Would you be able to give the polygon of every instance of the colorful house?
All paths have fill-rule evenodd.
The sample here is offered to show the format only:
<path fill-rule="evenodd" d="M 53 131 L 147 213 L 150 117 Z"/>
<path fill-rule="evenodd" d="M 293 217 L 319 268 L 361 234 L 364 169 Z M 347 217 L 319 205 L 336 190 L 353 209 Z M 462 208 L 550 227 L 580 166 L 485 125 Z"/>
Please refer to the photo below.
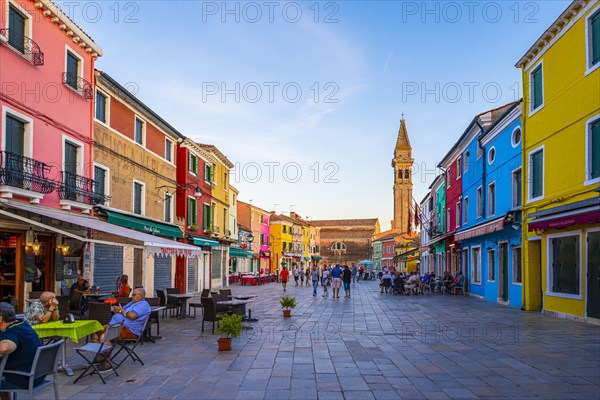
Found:
<path fill-rule="evenodd" d="M 292 268 L 292 263 L 296 255 L 293 251 L 293 245 L 292 247 L 293 237 L 292 230 L 294 225 L 291 219 L 282 215 L 278 215 L 273 212 L 270 215 L 271 250 L 271 266 L 275 266 L 278 274 L 284 266 L 289 270 Z"/>
<path fill-rule="evenodd" d="M 524 307 L 529 310 L 541 310 L 545 313 L 563 317 L 597 320 L 600 316 L 600 200 L 600 49 L 600 5 L 599 1 L 573 1 L 515 65 L 522 71 L 524 101 L 522 146 L 523 182 L 523 277 Z"/>

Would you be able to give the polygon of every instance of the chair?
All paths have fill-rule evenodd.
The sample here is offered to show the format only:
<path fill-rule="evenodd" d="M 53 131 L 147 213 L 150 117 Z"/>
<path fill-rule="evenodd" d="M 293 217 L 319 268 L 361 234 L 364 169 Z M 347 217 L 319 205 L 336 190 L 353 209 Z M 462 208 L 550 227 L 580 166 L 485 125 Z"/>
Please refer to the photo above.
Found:
<path fill-rule="evenodd" d="M 61 294 L 64 296 L 70 296 L 70 287 L 65 287 L 61 288 Z"/>
<path fill-rule="evenodd" d="M 196 312 L 197 308 L 201 308 L 203 307 L 202 303 L 197 301 L 198 300 L 193 300 L 188 302 L 188 315 L 191 315 L 191 311 L 192 307 L 194 309 L 194 313 L 193 318 L 196 318 Z"/>
<path fill-rule="evenodd" d="M 123 307 L 131 301 L 131 298 L 127 296 L 117 296 L 117 303 L 120 303 Z"/>
<path fill-rule="evenodd" d="M 227 294 L 222 291 L 221 292 L 212 294 L 212 298 L 214 301 L 215 307 L 217 312 L 220 313 L 227 313 L 229 310 L 229 306 L 227 305 L 218 304 L 218 302 L 223 301 L 227 301 L 231 300 L 228 296 Z"/>
<path fill-rule="evenodd" d="M 28 387 L 23 389 L 0 389 L 0 392 L 11 392 L 15 393 L 15 398 L 18 393 L 26 394 L 33 399 L 33 393 L 50 385 L 54 386 L 54 396 L 56 400 L 60 398 L 58 391 L 58 381 L 57 376 L 58 362 L 61 352 L 62 346 L 64 346 L 64 340 L 59 341 L 48 345 L 38 347 L 32 363 L 30 371 L 26 372 L 21 371 L 5 370 L 2 371 L 2 377 L 9 373 L 15 375 L 25 376 L 29 378 Z M 8 356 L 4 356 L 1 364 L 3 370 Z M 45 379 L 35 386 L 35 381 L 45 375 Z M 51 374 L 51 378 L 46 377 Z"/>
<path fill-rule="evenodd" d="M 201 297 L 210 297 L 210 289 L 203 289 L 201 295 Z"/>
<path fill-rule="evenodd" d="M 385 293 L 388 293 L 388 290 L 391 286 L 391 279 L 389 278 L 382 278 L 381 286 L 381 290 L 382 294 L 385 290 Z"/>
<path fill-rule="evenodd" d="M 215 322 L 218 321 L 218 317 L 220 313 L 217 313 L 217 310 L 215 306 L 215 299 L 210 297 L 202 297 L 201 302 L 203 306 L 202 331 L 204 333 L 204 325 L 206 321 L 213 323 L 212 329 L 212 333 L 214 334 Z"/>
<path fill-rule="evenodd" d="M 74 349 L 86 362 L 86 367 L 82 373 L 75 379 L 74 384 L 78 382 L 83 376 L 97 374 L 105 385 L 107 383 L 98 368 L 108 362 L 111 370 L 118 376 L 119 376 L 116 370 L 116 365 L 109 357 L 110 352 L 113 348 L 113 346 L 106 343 L 119 338 L 123 325 L 121 322 L 108 327 L 106 332 L 104 335 L 104 342 L 100 343 L 88 343 L 82 347 Z M 102 303 L 91 303 L 94 304 L 104 304 Z"/>
<path fill-rule="evenodd" d="M 76 291 L 76 292 L 72 294 L 70 300 L 68 310 L 68 312 L 80 317 L 82 316 L 82 305 L 83 293 L 78 291 Z"/>
<path fill-rule="evenodd" d="M 161 306 L 165 306 L 166 308 L 167 309 L 163 310 L 162 317 L 164 319 L 167 310 L 171 310 L 171 316 L 173 315 L 172 312 L 173 309 L 177 309 L 178 307 L 177 305 L 169 304 L 167 302 L 167 297 L 165 291 L 161 289 L 157 289 L 156 292 L 157 296 L 159 299 L 159 305 Z"/>
<path fill-rule="evenodd" d="M 152 324 L 156 324 L 157 326 L 157 337 L 160 333 L 160 320 L 158 311 L 154 311 L 150 314 L 147 329 L 147 337 L 151 337 L 151 328 Z M 159 306 L 160 304 L 160 300 L 157 296 L 153 298 L 146 298 L 146 300 L 151 307 L 154 306 Z"/>
<path fill-rule="evenodd" d="M 134 364 L 137 360 L 143 365 L 144 365 L 143 361 L 135 351 L 137 345 L 143 342 L 144 334 L 146 330 L 149 316 L 144 322 L 140 335 L 135 339 L 119 339 L 114 343 L 119 345 L 120 347 L 116 354 L 113 357 L 115 360 L 119 353 L 124 350 L 127 353 L 123 359 L 117 364 L 116 363 L 116 368 L 118 368 L 129 358 L 133 359 Z"/>
<path fill-rule="evenodd" d="M 66 295 L 62 295 L 64 296 L 57 296 L 56 298 L 59 303 L 58 306 L 58 312 L 60 317 L 64 317 L 68 312 L 69 308 L 70 296 Z"/>
<path fill-rule="evenodd" d="M 96 320 L 102 325 L 108 325 L 112 317 L 111 309 L 111 305 L 108 303 L 90 302 L 88 306 L 88 313 L 87 318 L 90 320 Z"/>
<path fill-rule="evenodd" d="M 403 294 L 404 290 L 404 282 L 402 278 L 398 277 L 396 277 L 393 284 L 392 290 L 392 294 Z"/>
<path fill-rule="evenodd" d="M 219 293 L 226 295 L 229 298 L 231 298 L 232 294 L 231 289 L 220 289 Z"/>
<path fill-rule="evenodd" d="M 452 289 L 452 294 L 456 296 L 457 292 L 462 292 L 463 295 L 465 295 L 464 282 L 465 279 L 463 275 L 461 275 L 459 279 L 459 283 L 455 285 L 452 286 L 451 291 Z"/>
<path fill-rule="evenodd" d="M 168 309 L 172 310 L 177 308 L 178 312 L 178 316 L 180 312 L 181 314 L 185 313 L 185 310 L 180 310 L 181 304 L 181 300 L 176 298 L 170 297 L 169 296 L 169 295 L 174 294 L 179 294 L 182 292 L 177 288 L 167 288 L 163 290 L 165 290 L 167 301 Z M 172 311 L 171 312 L 171 316 L 173 316 Z"/>

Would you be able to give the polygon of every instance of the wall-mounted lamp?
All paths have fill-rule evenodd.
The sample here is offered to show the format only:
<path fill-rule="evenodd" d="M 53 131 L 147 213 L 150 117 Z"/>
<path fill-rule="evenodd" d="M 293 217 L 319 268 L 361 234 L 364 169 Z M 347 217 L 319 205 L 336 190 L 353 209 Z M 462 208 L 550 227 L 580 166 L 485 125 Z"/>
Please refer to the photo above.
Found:
<path fill-rule="evenodd" d="M 191 188 L 194 188 L 194 195 L 196 198 L 200 198 L 202 196 L 202 192 L 197 183 L 189 183 L 187 184 L 182 185 L 176 184 L 175 186 L 167 185 L 165 185 L 154 188 L 158 190 L 161 189 L 165 188 L 168 190 L 164 193 L 169 195 L 169 190 L 167 189 L 180 190 L 187 190 Z"/>
<path fill-rule="evenodd" d="M 31 227 L 30 227 L 28 231 L 26 233 L 26 246 L 32 247 L 31 248 L 34 254 L 38 255 L 40 251 L 42 245 L 38 240 L 37 236 Z"/>

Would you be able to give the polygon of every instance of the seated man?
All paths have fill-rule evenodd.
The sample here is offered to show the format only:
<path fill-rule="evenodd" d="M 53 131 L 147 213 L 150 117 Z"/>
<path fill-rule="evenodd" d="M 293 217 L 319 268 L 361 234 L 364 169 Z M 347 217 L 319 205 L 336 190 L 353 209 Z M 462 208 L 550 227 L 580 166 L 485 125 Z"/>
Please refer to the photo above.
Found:
<path fill-rule="evenodd" d="M 419 286 L 420 280 L 418 276 L 415 272 L 411 272 L 407 281 L 406 280 L 405 289 L 411 290 L 414 289 Z"/>
<path fill-rule="evenodd" d="M 70 299 L 73 303 L 73 298 L 75 293 L 80 293 L 84 294 L 92 292 L 91 291 L 84 277 L 80 275 L 77 279 L 76 283 L 73 284 L 70 289 Z M 89 300 L 85 297 L 81 297 L 81 308 L 80 313 L 85 314 L 88 307 L 88 302 Z"/>
<path fill-rule="evenodd" d="M 456 275 L 452 283 L 448 285 L 448 287 L 451 292 L 454 287 L 458 287 L 462 288 L 464 283 L 464 277 L 461 270 Z"/>
<path fill-rule="evenodd" d="M 5 302 L 0 302 L 0 353 L 8 357 L 5 368 L 7 370 L 29 372 L 35 356 L 38 347 L 42 345 L 37 334 L 30 325 L 22 320 L 16 320 L 15 310 L 13 306 Z M 21 376 L 8 373 L 4 373 L 2 378 L 1 389 L 20 389 L 27 388 L 29 382 L 29 378 L 25 376 Z M 34 382 L 34 386 L 40 384 L 44 379 L 46 375 L 38 377 Z M 2 399 L 9 398 L 7 393 L 2 393 Z"/>
<path fill-rule="evenodd" d="M 54 293 L 47 291 L 41 294 L 39 298 L 33 301 L 28 307 L 25 313 L 25 318 L 30 325 L 35 325 L 52 321 L 57 321 L 60 317 L 57 308 L 59 303 Z"/>
<path fill-rule="evenodd" d="M 383 293 L 385 290 L 386 294 L 388 292 L 388 288 L 391 287 L 392 280 L 392 276 L 390 274 L 387 269 L 386 269 L 384 273 L 381 277 L 381 281 L 380 285 L 381 291 L 379 292 Z"/>

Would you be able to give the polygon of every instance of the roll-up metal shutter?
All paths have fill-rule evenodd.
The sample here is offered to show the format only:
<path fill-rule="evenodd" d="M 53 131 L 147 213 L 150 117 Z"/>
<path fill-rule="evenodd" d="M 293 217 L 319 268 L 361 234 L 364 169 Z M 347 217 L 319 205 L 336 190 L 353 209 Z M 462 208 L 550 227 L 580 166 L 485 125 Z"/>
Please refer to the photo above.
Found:
<path fill-rule="evenodd" d="M 123 273 L 123 246 L 117 246 L 109 245 L 94 243 L 94 261 L 93 284 L 100 287 L 104 291 L 112 291 L 116 290 L 116 283 Z"/>
<path fill-rule="evenodd" d="M 188 293 L 193 293 L 198 292 L 198 257 L 191 257 L 187 259 L 188 266 L 187 264 L 187 289 Z"/>
<path fill-rule="evenodd" d="M 154 257 L 154 286 L 155 290 L 159 290 L 168 288 L 172 287 L 171 284 L 171 272 L 172 266 L 171 257 Z"/>

